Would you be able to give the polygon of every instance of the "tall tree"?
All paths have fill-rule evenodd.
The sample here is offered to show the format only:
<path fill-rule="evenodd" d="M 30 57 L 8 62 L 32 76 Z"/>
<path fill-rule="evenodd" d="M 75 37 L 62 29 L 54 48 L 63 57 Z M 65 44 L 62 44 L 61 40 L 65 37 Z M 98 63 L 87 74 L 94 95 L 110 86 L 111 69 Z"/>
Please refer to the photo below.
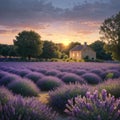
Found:
<path fill-rule="evenodd" d="M 94 42 L 89 46 L 96 52 L 96 55 L 97 59 L 107 60 L 111 60 L 112 58 L 111 59 L 111 54 L 106 53 L 104 49 L 104 47 L 105 43 L 102 41 L 98 40 Z"/>
<path fill-rule="evenodd" d="M 33 31 L 24 31 L 20 32 L 16 37 L 16 40 L 14 40 L 14 45 L 17 46 L 17 50 L 19 55 L 25 58 L 26 58 L 27 56 L 30 61 L 31 57 L 35 57 L 39 56 L 42 52 L 42 49 L 43 45 L 41 40 L 41 36 L 37 33 Z"/>
<path fill-rule="evenodd" d="M 43 58 L 60 58 L 61 54 L 58 48 L 55 43 L 51 42 L 53 41 L 46 41 L 48 40 L 44 41 L 43 46 L 43 52 L 41 56 Z"/>
<path fill-rule="evenodd" d="M 119 13 L 105 20 L 100 28 L 100 33 L 102 34 L 102 38 L 101 36 L 102 40 L 104 40 L 106 42 L 105 49 L 107 52 L 112 53 L 113 60 L 114 59 L 119 60 L 120 62 L 120 11 Z"/>

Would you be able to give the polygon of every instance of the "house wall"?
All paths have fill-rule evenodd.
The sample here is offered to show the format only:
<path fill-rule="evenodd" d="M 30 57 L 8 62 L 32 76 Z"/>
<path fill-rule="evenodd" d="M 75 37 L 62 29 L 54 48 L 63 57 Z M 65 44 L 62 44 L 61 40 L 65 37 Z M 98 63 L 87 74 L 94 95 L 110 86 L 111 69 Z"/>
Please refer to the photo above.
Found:
<path fill-rule="evenodd" d="M 69 55 L 71 57 L 69 58 L 80 60 L 81 58 L 82 60 L 81 51 L 70 51 Z"/>
<path fill-rule="evenodd" d="M 94 52 L 91 48 L 87 47 L 86 49 L 82 50 L 82 59 L 84 59 L 87 55 L 89 58 L 90 59 L 96 59 L 96 52 Z"/>

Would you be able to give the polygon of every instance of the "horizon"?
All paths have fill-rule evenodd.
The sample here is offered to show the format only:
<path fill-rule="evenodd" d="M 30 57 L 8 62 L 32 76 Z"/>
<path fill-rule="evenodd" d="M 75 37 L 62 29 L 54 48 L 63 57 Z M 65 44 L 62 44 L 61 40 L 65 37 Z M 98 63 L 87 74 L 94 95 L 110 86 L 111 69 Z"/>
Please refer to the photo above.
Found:
<path fill-rule="evenodd" d="M 95 41 L 100 39 L 99 30 L 100 25 L 102 25 L 103 21 L 108 18 L 114 15 L 120 11 L 120 1 L 118 0 L 65 0 L 20 0 L 22 1 L 16 0 L 1 0 L 0 3 L 0 43 L 3 44 L 13 44 L 13 40 L 18 33 L 24 30 L 33 30 L 41 35 L 41 40 L 47 40 L 52 41 L 56 43 L 62 43 L 66 45 L 70 43 L 71 42 L 79 42 L 83 45 L 85 41 L 89 44 Z"/>

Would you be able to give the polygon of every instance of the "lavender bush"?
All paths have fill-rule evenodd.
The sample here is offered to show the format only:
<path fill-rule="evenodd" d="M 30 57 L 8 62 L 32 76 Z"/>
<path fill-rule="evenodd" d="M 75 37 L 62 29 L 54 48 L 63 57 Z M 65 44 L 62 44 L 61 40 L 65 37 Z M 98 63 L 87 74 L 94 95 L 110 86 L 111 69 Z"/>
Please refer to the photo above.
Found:
<path fill-rule="evenodd" d="M 38 88 L 32 81 L 24 79 L 20 79 L 22 80 L 16 80 L 9 84 L 8 85 L 7 87 L 11 90 L 12 90 L 13 93 L 20 94 L 23 96 L 38 96 L 39 92 L 39 89 Z"/>
<path fill-rule="evenodd" d="M 82 76 L 84 79 L 85 79 L 88 84 L 93 84 L 91 85 L 97 84 L 103 81 L 102 80 L 98 75 L 97 75 L 93 73 L 87 73 Z"/>
<path fill-rule="evenodd" d="M 4 77 L 6 73 L 0 70 L 0 79 Z"/>
<path fill-rule="evenodd" d="M 30 71 L 26 69 L 22 69 L 24 70 L 19 70 L 16 74 L 22 77 L 23 77 L 30 73 Z"/>
<path fill-rule="evenodd" d="M 65 112 L 71 116 L 70 120 L 120 120 L 120 99 L 115 99 L 114 97 L 109 94 L 108 96 L 106 91 L 104 88 L 99 96 L 97 89 L 92 95 L 90 92 L 88 92 L 86 93 L 86 97 L 80 97 L 82 96 L 77 97 L 74 99 L 68 100 L 68 105 L 67 103 Z"/>
<path fill-rule="evenodd" d="M 34 98 L 30 98 L 24 99 L 20 96 L 19 96 L 15 97 L 15 98 L 11 100 L 3 106 L 0 106 L 1 107 L 0 112 L 0 120 L 55 120 L 56 116 L 56 113 L 51 110 L 51 108 L 50 108 L 45 105 L 44 105 Z"/>
<path fill-rule="evenodd" d="M 32 73 L 27 74 L 25 77 L 29 79 L 30 79 L 35 83 L 44 76 L 43 75 L 43 74 L 35 72 L 30 72 Z"/>
<path fill-rule="evenodd" d="M 13 74 L 10 74 L 6 72 L 6 75 L 5 73 L 4 78 L 3 76 L 0 80 L 0 85 L 3 86 L 3 85 L 6 86 L 13 81 L 21 79 L 20 77 Z"/>
<path fill-rule="evenodd" d="M 81 76 L 82 75 L 86 73 L 87 71 L 83 69 L 79 70 L 81 69 L 78 69 L 72 72 L 74 73 Z"/>
<path fill-rule="evenodd" d="M 56 89 L 57 90 L 51 91 L 49 93 L 49 98 L 48 102 L 49 102 L 48 104 L 57 111 L 61 113 L 63 113 L 65 109 L 65 105 L 67 104 L 68 99 L 74 98 L 75 97 L 79 95 L 84 96 L 88 90 L 88 86 L 84 85 L 76 84 L 71 84 L 69 85 L 65 85 Z"/>
<path fill-rule="evenodd" d="M 90 72 L 94 73 L 99 76 L 101 77 L 102 73 L 103 75 L 103 70 L 99 69 L 92 69 Z"/>
<path fill-rule="evenodd" d="M 7 89 L 4 87 L 0 87 L 0 101 L 1 105 L 3 105 L 9 101 L 9 100 L 13 98 L 13 94 Z"/>
<path fill-rule="evenodd" d="M 58 76 L 60 73 L 61 72 L 55 69 L 51 69 L 47 71 L 46 74 L 46 75 L 53 76 Z"/>
<path fill-rule="evenodd" d="M 37 82 L 38 87 L 43 91 L 47 91 L 55 89 L 58 87 L 59 87 L 64 84 L 59 78 L 51 76 L 48 76 L 44 77 Z"/>
<path fill-rule="evenodd" d="M 76 83 L 77 82 L 81 84 L 86 84 L 85 80 L 81 77 L 75 74 L 71 73 L 65 73 L 63 77 L 62 78 L 63 81 L 68 84 L 71 83 Z"/>
<path fill-rule="evenodd" d="M 109 94 L 116 96 L 114 97 L 119 98 L 120 96 L 120 78 L 118 79 L 112 79 L 108 80 L 101 84 L 96 86 L 96 90 L 97 89 L 100 91 L 102 91 L 102 89 L 106 89 L 108 93 L 111 93 Z"/>

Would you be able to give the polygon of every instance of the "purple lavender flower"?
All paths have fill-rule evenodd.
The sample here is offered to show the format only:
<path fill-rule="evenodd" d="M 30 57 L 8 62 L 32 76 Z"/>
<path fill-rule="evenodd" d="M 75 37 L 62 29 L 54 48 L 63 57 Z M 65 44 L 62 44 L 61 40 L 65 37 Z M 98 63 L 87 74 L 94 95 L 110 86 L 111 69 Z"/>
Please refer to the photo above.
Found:
<path fill-rule="evenodd" d="M 0 101 L 1 105 L 3 105 L 9 101 L 9 100 L 13 98 L 13 94 L 7 89 L 4 87 L 0 87 Z"/>
<path fill-rule="evenodd" d="M 41 103 L 40 102 L 40 101 L 34 98 L 25 98 L 25 99 L 20 96 L 16 96 L 3 106 L 1 106 L 2 108 L 0 110 L 0 120 L 55 120 L 56 118 L 56 112 L 52 111 L 49 107 Z"/>
<path fill-rule="evenodd" d="M 106 91 L 104 88 L 99 96 L 99 94 L 97 90 L 95 90 L 90 96 L 90 92 L 88 93 L 86 93 L 86 97 L 83 97 L 79 96 L 74 99 L 68 100 L 68 103 L 66 104 L 66 108 L 65 112 L 73 118 L 75 118 L 77 120 L 119 120 L 120 118 L 120 99 L 115 99 L 114 97 L 109 94 L 108 96 Z"/>
<path fill-rule="evenodd" d="M 63 112 L 65 109 L 65 105 L 66 105 L 68 100 L 72 98 L 74 98 L 79 95 L 84 96 L 88 90 L 89 89 L 87 85 L 73 84 L 69 84 L 71 85 L 65 85 L 60 87 L 53 91 L 50 91 L 49 94 L 49 102 L 48 104 L 57 111 L 61 113 L 63 113 Z"/>

